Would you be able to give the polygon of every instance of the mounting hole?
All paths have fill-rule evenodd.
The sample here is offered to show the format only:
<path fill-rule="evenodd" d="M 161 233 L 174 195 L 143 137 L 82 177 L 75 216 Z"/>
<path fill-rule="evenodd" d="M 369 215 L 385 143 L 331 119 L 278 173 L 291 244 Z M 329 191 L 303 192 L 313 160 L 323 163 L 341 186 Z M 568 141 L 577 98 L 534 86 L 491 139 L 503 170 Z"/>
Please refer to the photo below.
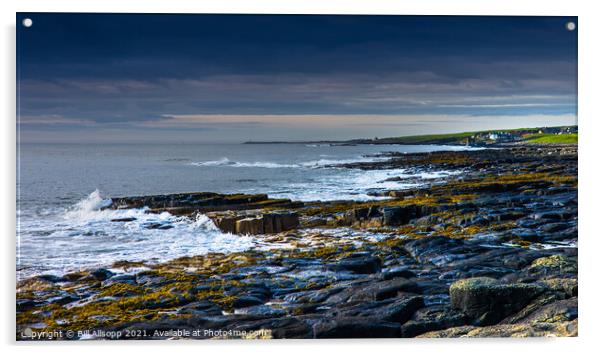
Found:
<path fill-rule="evenodd" d="M 33 22 L 32 19 L 28 18 L 26 18 L 22 20 L 22 24 L 23 26 L 28 28 L 32 26 Z"/>
<path fill-rule="evenodd" d="M 566 29 L 570 31 L 572 31 L 576 29 L 576 24 L 573 22 L 571 21 L 566 23 Z"/>

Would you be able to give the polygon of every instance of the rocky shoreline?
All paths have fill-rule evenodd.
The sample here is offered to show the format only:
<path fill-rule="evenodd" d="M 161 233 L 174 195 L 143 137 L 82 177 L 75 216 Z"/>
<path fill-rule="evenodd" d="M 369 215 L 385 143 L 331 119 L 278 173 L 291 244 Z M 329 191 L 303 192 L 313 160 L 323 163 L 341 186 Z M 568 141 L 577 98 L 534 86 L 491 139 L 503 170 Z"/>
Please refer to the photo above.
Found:
<path fill-rule="evenodd" d="M 118 339 L 217 338 L 303 338 L 576 336 L 578 332 L 577 291 L 577 145 L 523 145 L 515 144 L 496 149 L 406 154 L 387 153 L 388 160 L 348 164 L 339 167 L 371 170 L 399 168 L 428 172 L 442 169 L 463 171 L 419 188 L 374 192 L 387 199 L 359 202 L 349 201 L 304 203 L 260 195 L 202 193 L 114 198 L 110 208 L 150 207 L 150 212 L 164 211 L 193 218 L 199 213 L 209 216 L 223 232 L 254 235 L 271 247 L 244 252 L 190 256 L 158 264 L 124 261 L 102 268 L 56 276 L 44 275 L 21 280 L 17 285 L 17 340 L 28 340 L 32 331 L 73 331 L 75 335 L 66 339 L 106 338 L 102 333 L 136 333 Z M 157 230 L 170 225 L 156 225 Z"/>

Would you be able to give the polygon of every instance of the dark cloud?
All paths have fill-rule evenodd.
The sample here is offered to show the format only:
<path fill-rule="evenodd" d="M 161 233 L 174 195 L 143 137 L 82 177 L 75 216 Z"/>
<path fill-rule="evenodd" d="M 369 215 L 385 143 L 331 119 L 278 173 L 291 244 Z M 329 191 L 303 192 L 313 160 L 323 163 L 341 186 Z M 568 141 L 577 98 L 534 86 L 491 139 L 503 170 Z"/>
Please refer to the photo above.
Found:
<path fill-rule="evenodd" d="M 202 114 L 411 114 L 483 115 L 576 114 L 577 31 L 566 31 L 565 23 L 577 19 L 569 17 L 338 16 L 68 14 L 49 14 L 29 13 L 17 15 L 18 24 L 23 17 L 31 17 L 35 24 L 30 28 L 18 27 L 19 113 L 34 123 L 46 119 L 54 126 L 87 122 L 109 125 L 156 121 L 167 115 Z"/>

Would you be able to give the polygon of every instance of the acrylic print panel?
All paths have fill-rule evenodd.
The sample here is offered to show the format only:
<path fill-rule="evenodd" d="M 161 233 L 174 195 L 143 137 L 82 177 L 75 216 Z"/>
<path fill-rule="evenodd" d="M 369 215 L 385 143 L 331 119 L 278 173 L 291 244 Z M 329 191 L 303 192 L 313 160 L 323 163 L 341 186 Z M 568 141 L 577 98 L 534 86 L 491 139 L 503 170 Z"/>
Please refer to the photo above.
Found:
<path fill-rule="evenodd" d="M 16 335 L 17 340 L 279 338 L 327 338 L 577 336 L 577 17 L 554 17 L 102 14 L 19 13 L 17 17 L 18 149 Z"/>

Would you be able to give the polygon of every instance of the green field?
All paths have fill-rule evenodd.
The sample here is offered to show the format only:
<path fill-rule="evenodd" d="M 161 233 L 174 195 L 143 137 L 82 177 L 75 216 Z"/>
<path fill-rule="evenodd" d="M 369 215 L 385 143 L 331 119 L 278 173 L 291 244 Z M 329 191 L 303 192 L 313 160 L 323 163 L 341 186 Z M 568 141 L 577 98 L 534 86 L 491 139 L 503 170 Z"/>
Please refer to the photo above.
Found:
<path fill-rule="evenodd" d="M 380 143 L 387 142 L 402 144 L 424 144 L 431 143 L 454 142 L 458 143 L 463 139 L 469 138 L 478 132 L 460 132 L 462 133 L 439 134 L 425 135 L 413 136 L 399 137 L 378 139 Z"/>
<path fill-rule="evenodd" d="M 577 126 L 559 126 L 555 127 L 545 127 L 502 129 L 440 134 L 436 134 L 368 139 L 357 139 L 342 141 L 307 141 L 303 143 L 335 143 L 358 144 L 398 144 L 411 145 L 416 144 L 459 145 L 490 145 L 507 142 L 521 142 L 537 144 L 577 144 L 578 137 L 578 133 L 564 134 L 554 134 Z M 489 138 L 489 133 L 508 133 L 500 140 L 493 140 Z M 246 142 L 246 144 L 274 144 L 278 143 L 283 144 L 288 142 L 280 141 L 261 141 L 257 142 Z M 538 133 L 543 130 L 548 133 Z"/>
<path fill-rule="evenodd" d="M 578 144 L 578 133 L 573 134 L 559 134 L 561 135 L 553 134 L 535 134 L 531 135 L 525 139 L 525 142 L 531 143 L 544 144 Z"/>
<path fill-rule="evenodd" d="M 518 140 L 531 143 L 548 144 L 577 144 L 577 133 L 571 134 L 536 133 L 540 130 L 545 128 L 519 128 L 515 129 L 505 129 L 485 131 L 478 131 L 443 134 L 439 134 L 412 136 L 384 138 L 378 140 L 378 142 L 371 141 L 370 143 L 387 144 L 387 143 L 394 144 L 464 144 L 468 141 L 473 143 L 483 142 L 487 144 L 492 143 L 487 137 L 487 133 L 496 133 L 503 132 L 510 133 L 517 136 Z M 560 129 L 564 127 L 554 127 Z"/>

